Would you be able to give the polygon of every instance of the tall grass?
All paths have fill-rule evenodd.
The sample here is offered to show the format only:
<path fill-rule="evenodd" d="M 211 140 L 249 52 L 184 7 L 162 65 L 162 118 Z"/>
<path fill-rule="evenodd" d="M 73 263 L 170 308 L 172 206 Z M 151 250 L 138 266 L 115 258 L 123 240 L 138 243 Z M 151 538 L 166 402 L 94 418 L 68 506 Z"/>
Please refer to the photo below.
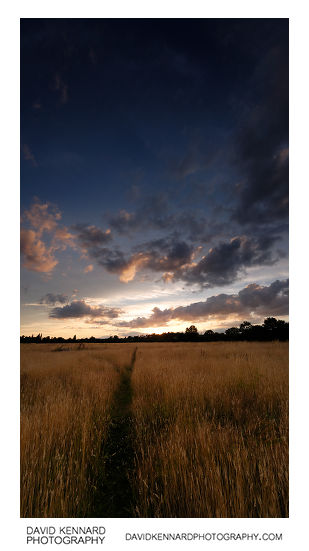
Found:
<path fill-rule="evenodd" d="M 132 410 L 135 418 L 135 474 L 132 480 L 135 490 L 135 515 L 141 517 L 288 517 L 288 345 L 284 343 L 219 343 L 197 344 L 160 344 L 139 346 L 133 378 L 134 397 Z"/>
<path fill-rule="evenodd" d="M 57 346 L 44 344 L 22 345 L 21 358 L 21 517 L 64 517 L 119 516 L 125 511 L 125 516 L 152 517 L 288 517 L 288 345 L 284 343 L 242 343 L 139 343 L 134 363 L 136 344 L 89 344 L 83 349 L 76 345 Z"/>
<path fill-rule="evenodd" d="M 88 345 L 84 350 L 78 350 L 78 344 L 62 350 L 54 345 L 23 345 L 21 353 L 21 517 L 77 517 L 92 516 L 98 493 L 104 483 L 105 456 L 104 451 L 110 420 L 112 398 L 119 381 L 120 367 L 129 361 L 130 353 L 129 349 L 122 346 Z"/>

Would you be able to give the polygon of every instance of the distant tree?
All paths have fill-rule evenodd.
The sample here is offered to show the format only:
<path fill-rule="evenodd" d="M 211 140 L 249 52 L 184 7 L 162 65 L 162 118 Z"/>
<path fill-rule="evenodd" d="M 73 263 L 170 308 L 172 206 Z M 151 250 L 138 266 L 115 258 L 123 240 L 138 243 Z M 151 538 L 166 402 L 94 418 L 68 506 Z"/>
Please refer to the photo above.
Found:
<path fill-rule="evenodd" d="M 241 323 L 239 328 L 242 332 L 244 331 L 251 330 L 253 326 L 252 325 L 250 322 L 246 321 L 245 321 Z"/>
<path fill-rule="evenodd" d="M 192 325 L 189 327 L 187 327 L 185 331 L 183 340 L 186 341 L 195 341 L 199 339 L 199 334 L 197 329 L 196 326 Z"/>
<path fill-rule="evenodd" d="M 214 340 L 215 333 L 214 332 L 214 331 L 209 329 L 204 332 L 203 339 L 205 341 L 210 341 Z"/>
<path fill-rule="evenodd" d="M 198 330 L 197 330 L 196 326 L 192 325 L 190 327 L 186 328 L 185 333 L 188 334 L 192 335 L 193 334 L 198 334 Z"/>
<path fill-rule="evenodd" d="M 76 335 L 73 336 L 73 341 L 76 341 Z"/>
<path fill-rule="evenodd" d="M 289 336 L 289 324 L 283 320 L 279 320 L 273 317 L 269 317 L 264 320 L 263 328 L 266 340 L 284 340 L 282 341 L 288 340 Z"/>
<path fill-rule="evenodd" d="M 225 332 L 225 336 L 226 334 L 227 338 L 233 340 L 233 339 L 237 339 L 240 335 L 240 329 L 236 327 L 230 327 L 232 328 L 228 328 Z"/>
<path fill-rule="evenodd" d="M 272 330 L 277 329 L 278 325 L 278 321 L 282 321 L 277 319 L 273 317 L 269 317 L 265 319 L 263 324 L 264 328 L 268 330 Z"/>

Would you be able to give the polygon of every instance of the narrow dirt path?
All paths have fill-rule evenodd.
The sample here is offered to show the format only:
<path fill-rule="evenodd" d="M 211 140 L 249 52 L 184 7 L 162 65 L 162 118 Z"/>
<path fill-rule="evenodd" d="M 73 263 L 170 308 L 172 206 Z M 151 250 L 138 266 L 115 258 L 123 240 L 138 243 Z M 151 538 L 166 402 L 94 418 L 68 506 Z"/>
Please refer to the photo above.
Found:
<path fill-rule="evenodd" d="M 105 468 L 104 480 L 102 482 L 102 487 L 98 489 L 95 501 L 95 509 L 92 516 L 96 518 L 117 517 L 132 517 L 132 491 L 129 479 L 129 475 L 133 468 L 134 451 L 133 446 L 133 426 L 131 413 L 132 391 L 132 386 L 131 379 L 136 357 L 137 347 L 132 355 L 130 364 L 123 367 L 120 373 L 120 382 L 114 394 L 112 409 L 112 417 L 107 441 L 104 446 Z"/>

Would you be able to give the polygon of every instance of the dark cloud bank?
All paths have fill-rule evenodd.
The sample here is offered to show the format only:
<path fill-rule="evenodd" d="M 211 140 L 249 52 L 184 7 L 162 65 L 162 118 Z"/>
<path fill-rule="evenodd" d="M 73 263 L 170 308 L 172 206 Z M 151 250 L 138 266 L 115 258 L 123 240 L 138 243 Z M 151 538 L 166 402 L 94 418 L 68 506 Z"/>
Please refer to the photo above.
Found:
<path fill-rule="evenodd" d="M 67 318 L 96 318 L 96 317 L 105 319 L 109 321 L 119 316 L 122 310 L 115 308 L 111 308 L 103 306 L 92 306 L 88 304 L 83 300 L 77 300 L 71 302 L 71 303 L 61 307 L 56 307 L 51 310 L 49 314 L 50 318 L 62 319 Z"/>
<path fill-rule="evenodd" d="M 98 325 L 104 325 L 109 323 L 118 327 L 141 328 L 164 326 L 172 320 L 191 322 L 205 321 L 232 315 L 239 319 L 244 317 L 283 316 L 288 315 L 289 300 L 288 279 L 280 281 L 276 280 L 268 286 L 263 286 L 253 283 L 248 285 L 235 294 L 228 294 L 222 293 L 208 298 L 204 301 L 193 303 L 187 306 L 180 306 L 162 310 L 156 306 L 149 317 L 139 317 L 129 321 L 122 321 L 118 318 L 125 312 L 121 309 L 101 305 L 93 307 L 84 300 L 75 300 L 68 304 L 52 308 L 49 313 L 49 317 L 54 319 L 77 318 L 83 318 L 86 323 L 94 323 Z M 68 296 L 62 295 L 54 295 L 49 293 L 39 301 L 43 304 L 51 305 L 67 301 Z"/>
<path fill-rule="evenodd" d="M 277 280 L 268 286 L 262 286 L 252 283 L 241 290 L 236 294 L 221 294 L 209 297 L 206 301 L 203 301 L 184 306 L 162 310 L 155 307 L 149 317 L 139 317 L 127 322 L 126 321 L 118 322 L 117 326 L 121 327 L 140 328 L 165 326 L 168 322 L 175 320 L 191 322 L 204 321 L 214 318 L 222 318 L 223 316 L 234 315 L 238 318 L 249 317 L 252 315 L 259 317 L 272 315 L 277 316 L 288 315 L 288 280 Z"/>
<path fill-rule="evenodd" d="M 280 241 L 280 237 L 260 234 L 256 237 L 236 236 L 229 240 L 220 242 L 209 250 L 207 254 L 198 259 L 201 254 L 202 246 L 183 241 L 177 233 L 172 235 L 149 241 L 135 247 L 129 256 L 117 248 L 103 247 L 95 241 L 87 250 L 88 255 L 109 272 L 118 274 L 121 280 L 127 282 L 133 279 L 137 271 L 146 270 L 163 274 L 164 281 L 182 281 L 188 284 L 194 284 L 207 288 L 229 284 L 237 280 L 249 267 L 272 265 L 285 255 L 281 250 L 275 248 L 275 244 Z M 86 241 L 83 236 L 83 245 L 86 246 Z"/>

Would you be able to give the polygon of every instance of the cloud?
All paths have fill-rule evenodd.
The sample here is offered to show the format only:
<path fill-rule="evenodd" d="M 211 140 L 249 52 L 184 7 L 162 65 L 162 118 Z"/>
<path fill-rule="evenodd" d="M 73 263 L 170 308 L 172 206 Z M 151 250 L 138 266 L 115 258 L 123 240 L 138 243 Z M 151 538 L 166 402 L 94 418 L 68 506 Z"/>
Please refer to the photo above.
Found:
<path fill-rule="evenodd" d="M 92 328 L 94 328 L 106 325 L 111 324 L 111 320 L 107 318 L 108 319 L 89 319 L 85 320 L 86 325 L 87 324 L 91 324 Z"/>
<path fill-rule="evenodd" d="M 44 203 L 40 202 L 39 199 L 35 198 L 34 202 L 28 210 L 25 210 L 22 216 L 22 221 L 28 221 L 32 227 L 35 228 L 39 236 L 45 231 L 51 232 L 55 230 L 61 217 L 61 213 L 57 207 L 48 202 Z"/>
<path fill-rule="evenodd" d="M 166 282 L 181 280 L 188 284 L 195 284 L 205 287 L 221 286 L 235 282 L 248 267 L 256 266 L 271 265 L 278 261 L 284 254 L 279 251 L 274 251 L 274 246 L 279 236 L 259 235 L 255 237 L 243 236 L 236 236 L 225 242 L 221 242 L 209 250 L 208 254 L 197 260 L 203 246 L 196 246 L 179 238 L 177 233 L 164 237 L 146 242 L 136 246 L 128 256 L 116 248 L 103 247 L 99 245 L 109 239 L 109 235 L 94 227 L 88 227 L 81 230 L 78 237 L 85 249 L 86 253 L 109 272 L 118 274 L 120 281 L 127 283 L 133 280 L 138 272 L 145 270 L 162 274 L 162 278 Z M 94 228 L 89 232 L 87 228 Z"/>
<path fill-rule="evenodd" d="M 231 214 L 221 207 L 220 213 L 218 205 L 212 209 L 209 203 L 207 214 L 200 200 L 200 208 L 188 207 L 186 200 L 186 207 L 181 209 L 167 199 L 167 194 L 160 194 L 142 200 L 133 212 L 123 209 L 109 219 L 109 223 L 115 233 L 129 237 L 134 234 L 143 235 L 149 232 L 152 237 L 154 229 L 165 241 L 170 240 L 176 242 L 187 242 L 190 247 L 192 242 L 195 249 L 204 244 L 210 245 L 214 240 L 225 237 L 226 233 L 234 235 L 240 230 L 237 223 L 226 222 L 226 216 Z M 141 270 L 145 265 L 152 270 L 151 263 L 143 262 L 138 257 L 131 258 L 131 266 L 137 262 Z M 142 252 L 149 257 L 147 245 L 142 244 L 138 252 Z M 121 254 L 124 260 L 128 260 L 128 255 Z M 172 278 L 164 274 L 165 281 Z"/>
<path fill-rule="evenodd" d="M 111 241 L 112 237 L 110 228 L 104 231 L 94 225 L 80 224 L 75 224 L 72 228 L 77 234 L 77 238 L 82 246 L 86 249 L 91 248 L 95 248 L 103 245 Z"/>
<path fill-rule="evenodd" d="M 91 250 L 90 254 L 97 260 L 98 264 L 103 266 L 107 271 L 118 274 L 121 281 L 126 282 L 133 280 L 137 272 L 143 270 L 150 270 L 154 272 L 163 272 L 180 269 L 191 263 L 196 253 L 196 249 L 193 245 L 189 245 L 185 242 L 175 240 L 171 237 L 154 240 L 136 247 L 135 252 L 128 258 L 120 251 L 116 249 L 112 250 L 106 248 Z"/>
<path fill-rule="evenodd" d="M 200 158 L 195 149 L 191 149 L 179 160 L 174 169 L 175 174 L 177 178 L 182 179 L 195 173 L 203 168 Z"/>
<path fill-rule="evenodd" d="M 201 135 L 197 129 L 187 134 L 188 142 L 186 148 L 181 155 L 178 151 L 177 157 L 169 161 L 171 175 L 179 180 L 184 179 L 198 172 L 207 170 L 215 161 L 218 156 L 219 151 L 214 142 L 205 140 Z"/>
<path fill-rule="evenodd" d="M 104 318 L 100 320 L 102 321 L 117 318 L 122 311 L 117 308 L 111 308 L 104 306 L 92 306 L 83 300 L 76 300 L 62 307 L 56 307 L 51 310 L 49 314 L 50 318 L 64 319 L 65 318 Z"/>
<path fill-rule="evenodd" d="M 56 74 L 55 76 L 54 83 L 54 89 L 59 92 L 60 103 L 65 104 L 67 103 L 68 99 L 68 86 L 64 81 L 60 74 Z"/>
<path fill-rule="evenodd" d="M 75 235 L 72 234 L 67 228 L 63 226 L 64 227 L 57 227 L 54 233 L 53 242 L 55 247 L 58 249 L 64 250 L 68 245 L 72 248 L 76 248 Z"/>
<path fill-rule="evenodd" d="M 94 266 L 91 264 L 89 265 L 84 268 L 84 273 L 88 273 L 92 271 L 93 271 Z"/>
<path fill-rule="evenodd" d="M 238 202 L 234 217 L 240 224 L 267 223 L 288 218 L 288 189 L 289 165 L 288 161 L 289 117 L 289 94 L 288 41 L 280 46 L 270 51 L 257 68 L 253 78 L 252 85 L 257 91 L 257 100 L 251 112 L 246 114 L 246 119 L 242 121 L 241 129 L 236 140 L 236 149 L 235 156 L 238 167 L 243 176 L 243 183 L 238 192 Z"/>
<path fill-rule="evenodd" d="M 198 239 L 203 242 L 208 241 L 222 231 L 222 223 L 214 219 L 211 220 L 198 210 L 195 209 L 191 210 L 188 209 L 175 211 L 173 204 L 167 200 L 167 195 L 162 193 L 147 197 L 140 201 L 135 211 L 131 212 L 125 209 L 121 209 L 118 213 L 109 217 L 109 224 L 115 232 L 121 235 L 130 235 L 141 232 L 154 230 L 162 232 L 166 230 L 173 233 L 181 231 L 182 238 L 185 236 L 194 242 Z"/>
<path fill-rule="evenodd" d="M 148 317 L 139 317 L 129 321 L 122 321 L 116 324 L 120 327 L 141 328 L 165 326 L 168 322 L 176 320 L 195 323 L 199 321 L 206 321 L 214 319 L 219 319 L 225 316 L 233 315 L 240 319 L 246 317 L 282 316 L 288 314 L 289 299 L 288 286 L 288 280 L 276 280 L 268 286 L 262 286 L 254 283 L 247 286 L 236 294 L 221 294 L 212 296 L 203 301 L 184 306 L 162 310 L 156 307 L 152 310 L 152 314 Z"/>
<path fill-rule="evenodd" d="M 64 250 L 69 246 L 76 249 L 75 236 L 64 226 L 58 226 L 62 216 L 58 207 L 48 202 L 42 203 L 37 197 L 29 209 L 24 211 L 21 219 L 23 224 L 31 227 L 29 228 L 21 228 L 21 252 L 24 257 L 24 262 L 23 266 L 29 270 L 39 272 L 50 273 L 58 263 L 58 261 L 55 256 L 55 252 L 59 250 Z M 48 237 L 46 240 L 46 235 L 42 238 L 45 233 Z"/>
<path fill-rule="evenodd" d="M 21 252 L 24 257 L 24 262 L 23 266 L 27 269 L 33 271 L 47 273 L 51 272 L 58 263 L 58 261 L 54 255 L 54 247 L 46 247 L 46 246 L 35 231 L 31 230 L 23 229 L 21 231 Z"/>
<path fill-rule="evenodd" d="M 209 250 L 208 254 L 199 261 L 188 268 L 182 268 L 174 273 L 174 279 L 180 279 L 188 283 L 194 284 L 196 283 L 206 287 L 222 286 L 234 282 L 248 267 L 260 265 L 272 265 L 281 257 L 282 253 L 276 253 L 276 256 L 272 251 L 273 246 L 279 237 L 274 236 L 272 237 L 263 235 L 253 238 L 245 236 L 239 236 L 233 237 L 229 242 L 222 242 Z"/>
<path fill-rule="evenodd" d="M 112 228 L 120 234 L 122 235 L 139 231 L 143 229 L 168 229 L 173 223 L 173 217 L 167 201 L 167 197 L 165 193 L 158 193 L 158 194 L 147 197 L 141 201 L 135 212 L 129 212 L 122 208 L 116 215 L 110 216 L 109 221 Z"/>
<path fill-rule="evenodd" d="M 51 306 L 55 305 L 56 304 L 65 304 L 68 302 L 69 298 L 68 296 L 63 294 L 58 294 L 48 293 L 42 297 L 39 302 L 41 304 L 45 304 Z"/>
<path fill-rule="evenodd" d="M 37 168 L 38 164 L 34 155 L 30 148 L 27 144 L 22 144 L 22 148 L 23 156 L 26 161 L 30 161 L 35 168 L 36 166 Z"/>

